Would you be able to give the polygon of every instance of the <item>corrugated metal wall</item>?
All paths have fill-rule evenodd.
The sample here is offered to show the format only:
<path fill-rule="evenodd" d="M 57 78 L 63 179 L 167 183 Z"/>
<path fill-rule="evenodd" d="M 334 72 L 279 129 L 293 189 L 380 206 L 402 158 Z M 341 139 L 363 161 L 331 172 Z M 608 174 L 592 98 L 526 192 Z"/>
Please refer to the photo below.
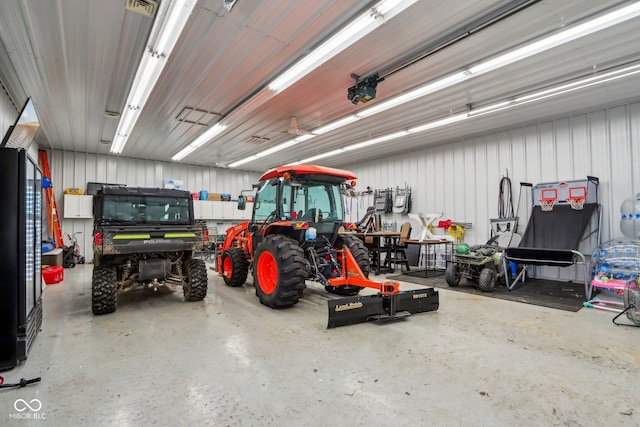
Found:
<path fill-rule="evenodd" d="M 603 208 L 601 233 L 603 242 L 623 234 L 619 231 L 620 205 L 624 200 L 640 191 L 640 100 L 631 103 L 514 128 L 416 152 L 404 153 L 379 161 L 355 165 L 350 168 L 358 175 L 358 190 L 362 191 L 368 186 L 375 189 L 408 185 L 412 188 L 413 212 L 431 213 L 444 212 L 443 219 L 473 223 L 473 228 L 466 233 L 465 240 L 470 244 L 485 243 L 490 237 L 490 218 L 498 217 L 498 198 L 500 181 L 507 173 L 512 182 L 513 202 L 517 204 L 521 181 L 535 183 L 586 178 L 587 174 L 600 178 L 599 198 Z M 524 191 L 520 210 L 521 228 L 523 232 L 531 205 L 530 192 Z M 361 196 L 359 202 L 360 216 L 373 201 L 372 196 Z M 545 269 L 541 276 L 566 277 L 567 271 Z M 409 217 L 389 213 L 384 219 L 396 221 L 398 226 Z M 417 236 L 420 230 L 419 224 L 412 220 L 413 226 L 412 236 Z M 582 245 L 581 250 L 591 253 L 593 241 Z M 398 152 L 402 153 L 402 145 L 398 143 Z"/>
<path fill-rule="evenodd" d="M 88 261 L 92 261 L 92 221 L 88 219 L 63 219 L 63 193 L 66 188 L 80 188 L 85 192 L 87 182 L 95 182 L 125 184 L 129 186 L 150 187 L 163 187 L 165 179 L 183 180 L 186 190 L 197 192 L 203 190 L 219 193 L 230 193 L 234 199 L 239 195 L 241 190 L 250 189 L 252 184 L 257 182 L 259 174 L 250 172 L 155 161 L 150 161 L 90 154 L 56 151 L 48 152 L 54 190 L 63 232 L 71 235 L 76 232 L 83 232 L 79 237 L 82 252 Z"/>
<path fill-rule="evenodd" d="M 619 207 L 623 200 L 640 191 L 640 101 L 514 128 L 416 152 L 402 153 L 402 145 L 398 144 L 399 155 L 375 162 L 353 165 L 350 169 L 359 174 L 358 190 L 362 191 L 368 186 L 375 189 L 408 185 L 412 188 L 413 212 L 444 212 L 443 219 L 473 223 L 473 228 L 466 233 L 465 241 L 472 244 L 485 242 L 490 236 L 490 218 L 497 218 L 499 181 L 507 173 L 512 182 L 514 204 L 518 201 L 519 183 L 523 181 L 534 183 L 562 180 L 582 179 L 589 175 L 600 177 L 600 200 L 603 206 L 602 241 L 619 236 Z M 86 188 L 87 181 L 124 183 L 130 186 L 162 186 L 165 178 L 184 180 L 187 189 L 194 191 L 228 192 L 236 197 L 242 189 L 249 189 L 260 175 L 249 172 L 77 153 L 54 151 L 49 156 L 58 205 L 62 208 L 62 192 L 67 187 Z M 62 220 L 63 232 L 83 231 L 82 248 L 87 256 L 91 247 L 91 220 Z M 367 206 L 373 203 L 373 196 L 362 196 L 347 202 L 353 218 L 363 214 Z M 523 193 L 520 215 L 523 229 L 531 205 L 528 193 Z M 390 213 L 385 219 L 396 221 L 398 226 L 408 217 Z M 414 222 L 414 237 L 419 231 L 419 225 Z M 0 108 L 8 108 L 1 96 Z M 591 248 L 582 246 L 583 251 L 590 252 Z"/>
<path fill-rule="evenodd" d="M 0 141 L 4 136 L 9 127 L 13 125 L 16 119 L 19 112 L 14 105 L 5 91 L 1 81 L 0 83 Z"/>

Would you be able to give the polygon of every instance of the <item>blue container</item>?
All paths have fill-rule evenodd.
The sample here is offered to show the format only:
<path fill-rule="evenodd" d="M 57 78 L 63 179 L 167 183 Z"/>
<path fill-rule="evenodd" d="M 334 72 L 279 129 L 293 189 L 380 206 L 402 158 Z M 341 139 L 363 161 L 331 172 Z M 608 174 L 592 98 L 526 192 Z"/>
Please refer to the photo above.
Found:
<path fill-rule="evenodd" d="M 208 200 L 208 191 L 205 190 L 201 190 L 199 194 L 200 194 L 200 200 Z"/>

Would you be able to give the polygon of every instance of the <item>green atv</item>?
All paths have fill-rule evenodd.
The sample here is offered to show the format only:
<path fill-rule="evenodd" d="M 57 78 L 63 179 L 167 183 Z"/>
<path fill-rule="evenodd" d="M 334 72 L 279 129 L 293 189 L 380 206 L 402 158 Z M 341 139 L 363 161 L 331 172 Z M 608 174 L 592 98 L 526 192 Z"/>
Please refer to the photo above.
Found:
<path fill-rule="evenodd" d="M 492 292 L 498 280 L 504 280 L 504 272 L 502 268 L 501 259 L 502 253 L 498 246 L 487 244 L 470 247 L 464 244 L 458 246 L 451 262 L 449 262 L 445 272 L 445 279 L 448 285 L 452 287 L 458 286 L 462 277 L 477 283 L 478 288 L 484 292 Z"/>

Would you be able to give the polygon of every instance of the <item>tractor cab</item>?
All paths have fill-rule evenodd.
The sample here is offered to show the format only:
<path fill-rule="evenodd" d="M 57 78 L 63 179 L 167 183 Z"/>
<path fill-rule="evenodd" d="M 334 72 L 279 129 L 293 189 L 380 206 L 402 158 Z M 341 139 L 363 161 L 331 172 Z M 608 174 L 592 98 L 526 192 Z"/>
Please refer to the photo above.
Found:
<path fill-rule="evenodd" d="M 334 244 L 338 231 L 344 220 L 344 208 L 341 188 L 349 177 L 345 176 L 344 171 L 339 174 L 315 173 L 308 173 L 307 167 L 291 167 L 286 171 L 275 173 L 271 170 L 261 178 L 254 200 L 251 225 L 254 248 L 267 235 L 275 233 L 288 235 L 297 241 L 314 240 L 319 245 Z"/>

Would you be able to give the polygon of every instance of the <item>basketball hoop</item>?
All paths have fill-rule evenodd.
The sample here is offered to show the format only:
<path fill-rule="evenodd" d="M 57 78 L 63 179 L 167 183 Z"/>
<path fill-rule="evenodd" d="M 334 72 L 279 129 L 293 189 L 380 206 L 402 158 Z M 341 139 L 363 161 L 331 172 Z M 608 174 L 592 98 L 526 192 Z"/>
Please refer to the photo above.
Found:
<path fill-rule="evenodd" d="M 581 210 L 584 208 L 584 204 L 586 199 L 586 197 L 573 197 L 575 198 L 571 198 L 567 199 L 567 201 L 570 205 L 572 209 L 577 210 Z"/>
<path fill-rule="evenodd" d="M 584 208 L 584 204 L 586 200 L 587 194 L 587 186 L 580 186 L 578 187 L 573 187 L 569 188 L 569 197 L 567 197 L 567 201 L 570 205 L 572 209 L 577 210 L 581 210 Z"/>
<path fill-rule="evenodd" d="M 541 210 L 547 212 L 552 211 L 556 200 L 554 199 L 539 199 Z"/>
<path fill-rule="evenodd" d="M 541 197 L 539 201 L 542 211 L 548 212 L 553 210 L 553 207 L 556 202 L 558 198 L 558 193 L 556 188 L 552 188 L 550 189 L 543 189 L 541 192 Z"/>

